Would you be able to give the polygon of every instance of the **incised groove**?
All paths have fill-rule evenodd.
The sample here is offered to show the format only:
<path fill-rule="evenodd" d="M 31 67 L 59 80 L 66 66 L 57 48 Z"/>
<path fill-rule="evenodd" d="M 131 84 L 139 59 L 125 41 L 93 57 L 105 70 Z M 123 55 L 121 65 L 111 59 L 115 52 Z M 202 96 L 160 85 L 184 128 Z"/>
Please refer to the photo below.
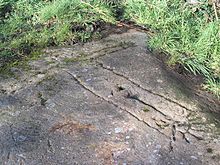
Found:
<path fill-rule="evenodd" d="M 118 72 L 111 68 L 105 66 L 102 62 L 98 61 L 96 61 L 98 65 L 102 67 L 104 69 L 110 71 L 114 74 L 125 79 L 130 82 L 134 85 L 138 87 L 147 92 L 160 97 L 166 100 L 179 106 L 182 108 L 186 109 L 185 110 L 194 112 L 193 110 L 188 108 L 174 100 L 171 99 L 163 95 L 156 93 L 151 90 L 144 87 L 133 80 L 132 80 L 128 77 Z"/>
<path fill-rule="evenodd" d="M 102 96 L 98 94 L 91 89 L 82 82 L 77 76 L 66 70 L 64 71 L 71 76 L 76 82 L 86 90 L 93 94 L 94 95 L 102 100 L 103 100 L 115 106 L 116 107 L 117 107 L 126 112 L 130 115 L 132 116 L 139 121 L 142 122 L 149 127 L 157 131 L 167 137 L 168 136 L 159 130 L 159 129 L 152 126 L 145 121 L 141 118 L 131 112 L 126 108 L 119 105 L 113 101 L 108 99 L 108 98 Z"/>
<path fill-rule="evenodd" d="M 85 61 L 94 60 L 98 58 L 106 55 L 109 54 L 125 49 L 129 48 L 130 47 L 134 47 L 135 45 L 133 43 L 129 42 L 122 42 L 118 43 L 118 44 L 103 48 L 103 49 L 98 50 L 91 52 L 88 54 L 83 52 L 83 53 L 81 52 L 80 56 L 71 58 L 68 58 L 68 57 L 64 59 L 64 62 L 68 63 L 73 62 L 82 61 L 80 62 Z"/>

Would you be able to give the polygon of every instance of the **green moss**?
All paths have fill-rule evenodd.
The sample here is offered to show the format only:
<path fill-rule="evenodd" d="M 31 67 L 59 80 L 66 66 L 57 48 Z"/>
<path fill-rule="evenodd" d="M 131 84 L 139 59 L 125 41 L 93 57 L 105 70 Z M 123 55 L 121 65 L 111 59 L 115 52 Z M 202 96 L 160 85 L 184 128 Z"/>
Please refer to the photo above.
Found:
<path fill-rule="evenodd" d="M 54 75 L 46 75 L 42 80 L 37 83 L 37 85 L 41 85 L 43 82 L 48 81 L 55 81 L 56 79 Z"/>
<path fill-rule="evenodd" d="M 67 57 L 66 59 L 65 57 L 63 61 L 66 63 L 71 63 L 80 61 L 84 61 L 88 59 L 85 57 L 89 56 L 83 52 L 79 52 L 79 56 L 70 58 Z"/>
<path fill-rule="evenodd" d="M 3 66 L 5 67 L 0 68 L 0 72 L 1 76 L 5 77 L 6 78 L 11 77 L 15 77 L 15 75 L 11 70 L 12 66 L 10 65 L 6 65 L 8 66 Z"/>
<path fill-rule="evenodd" d="M 56 63 L 53 61 L 47 61 L 47 64 L 50 65 Z"/>
<path fill-rule="evenodd" d="M 146 107 L 142 110 L 145 112 L 149 112 L 150 110 Z"/>
<path fill-rule="evenodd" d="M 30 70 L 30 68 L 29 64 L 28 64 L 30 60 L 36 60 L 40 58 L 40 57 L 43 53 L 42 51 L 38 50 L 33 52 L 28 56 L 22 59 L 10 62 L 9 62 L 2 67 L 0 69 L 0 74 L 7 77 L 14 77 L 15 75 L 11 70 L 11 68 L 15 67 L 23 70 L 26 71 Z"/>
<path fill-rule="evenodd" d="M 206 149 L 208 153 L 213 153 L 213 149 L 212 148 L 208 148 Z"/>
<path fill-rule="evenodd" d="M 41 50 L 36 50 L 30 54 L 26 59 L 27 61 L 32 60 L 36 60 L 40 58 L 41 56 L 42 54 L 43 56 L 43 51 Z"/>

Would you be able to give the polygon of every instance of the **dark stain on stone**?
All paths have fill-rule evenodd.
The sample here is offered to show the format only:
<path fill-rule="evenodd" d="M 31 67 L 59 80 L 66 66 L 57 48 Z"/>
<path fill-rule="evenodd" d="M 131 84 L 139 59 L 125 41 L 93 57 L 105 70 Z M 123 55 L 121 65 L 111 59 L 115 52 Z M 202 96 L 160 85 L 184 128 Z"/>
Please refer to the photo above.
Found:
<path fill-rule="evenodd" d="M 41 136 L 41 131 L 42 133 L 41 126 L 37 123 L 35 123 L 31 121 L 27 121 L 29 122 L 20 122 L 11 126 L 11 135 L 14 142 L 15 147 L 19 150 L 25 152 L 31 151 L 37 148 L 40 142 Z"/>
<path fill-rule="evenodd" d="M 0 143 L 1 149 L 0 147 L 0 152 L 10 153 L 11 152 L 21 153 L 33 151 L 33 150 L 37 149 L 40 144 L 41 140 L 43 140 L 45 136 L 45 132 L 44 134 L 40 124 L 33 121 L 19 121 L 9 126 L 3 126 L 0 131 L 4 131 L 4 134 L 1 135 Z"/>
<path fill-rule="evenodd" d="M 218 154 L 214 155 L 213 154 L 212 159 L 213 159 L 217 161 L 219 161 L 220 159 L 220 155 Z"/>
<path fill-rule="evenodd" d="M 67 83 L 60 75 L 49 75 L 43 80 L 39 83 L 38 82 L 37 87 L 39 92 L 38 97 L 40 100 L 40 104 L 43 106 L 45 106 L 47 100 L 52 97 L 56 95 L 63 89 L 66 87 Z"/>
<path fill-rule="evenodd" d="M 40 100 L 40 104 L 43 106 L 47 105 L 46 104 L 47 99 L 44 98 L 42 94 L 42 92 L 41 94 L 39 91 L 38 96 Z"/>
<path fill-rule="evenodd" d="M 149 109 L 145 107 L 143 110 L 145 112 L 149 112 L 150 110 Z"/>
<path fill-rule="evenodd" d="M 1 98 L 0 99 L 0 108 L 1 108 L 8 107 L 6 106 L 17 104 L 15 103 L 20 102 L 18 101 L 20 100 L 15 97 L 11 95 L 7 96 L 5 96 Z"/>
<path fill-rule="evenodd" d="M 133 94 L 129 92 L 127 94 L 127 98 L 132 99 L 139 101 L 139 97 L 138 94 Z"/>
<path fill-rule="evenodd" d="M 208 153 L 213 153 L 213 149 L 212 148 L 208 148 L 206 149 Z"/>
<path fill-rule="evenodd" d="M 118 91 L 122 91 L 126 89 L 125 88 L 119 85 L 117 85 L 117 89 Z"/>

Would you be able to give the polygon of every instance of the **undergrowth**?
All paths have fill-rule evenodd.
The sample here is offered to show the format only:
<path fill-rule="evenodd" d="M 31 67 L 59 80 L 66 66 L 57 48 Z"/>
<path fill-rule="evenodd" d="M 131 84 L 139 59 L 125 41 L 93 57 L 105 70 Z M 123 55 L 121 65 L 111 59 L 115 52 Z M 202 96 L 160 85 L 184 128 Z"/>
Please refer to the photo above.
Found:
<path fill-rule="evenodd" d="M 154 49 L 160 50 L 168 54 L 170 58 L 168 62 L 170 66 L 178 64 L 184 65 L 185 69 L 195 74 L 199 74 L 204 75 L 206 79 L 204 88 L 208 89 L 220 97 L 220 41 L 219 43 L 220 35 L 220 23 L 216 17 L 213 5 L 208 0 L 198 1 L 198 4 L 191 4 L 184 1 L 178 0 L 125 0 L 124 4 L 125 12 L 124 18 L 133 21 L 140 25 L 144 25 L 154 32 L 154 34 L 148 44 Z"/>
<path fill-rule="evenodd" d="M 25 55 L 30 54 L 34 50 L 48 46 L 72 44 L 79 41 L 86 42 L 97 31 L 101 24 L 105 22 L 114 23 L 115 20 L 114 15 L 109 5 L 101 1 L 95 0 L 91 1 L 71 0 L 0 0 L 0 66 L 9 60 L 21 59 Z"/>

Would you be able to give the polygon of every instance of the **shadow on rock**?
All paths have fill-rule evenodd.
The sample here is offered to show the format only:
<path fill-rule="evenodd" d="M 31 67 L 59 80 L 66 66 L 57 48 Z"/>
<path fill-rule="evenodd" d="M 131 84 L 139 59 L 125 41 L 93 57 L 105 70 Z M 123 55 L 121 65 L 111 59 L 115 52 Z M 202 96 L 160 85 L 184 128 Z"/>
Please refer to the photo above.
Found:
<path fill-rule="evenodd" d="M 1 158 L 4 160 L 0 160 L 1 163 L 6 162 L 10 164 L 11 161 L 16 162 L 21 162 L 22 158 L 22 156 L 21 158 L 22 153 L 30 152 L 37 149 L 39 147 L 40 143 L 45 137 L 45 135 L 46 135 L 42 129 L 40 124 L 33 121 L 18 121 L 11 125 L 5 125 L 1 127 L 0 132 L 0 150 Z"/>

